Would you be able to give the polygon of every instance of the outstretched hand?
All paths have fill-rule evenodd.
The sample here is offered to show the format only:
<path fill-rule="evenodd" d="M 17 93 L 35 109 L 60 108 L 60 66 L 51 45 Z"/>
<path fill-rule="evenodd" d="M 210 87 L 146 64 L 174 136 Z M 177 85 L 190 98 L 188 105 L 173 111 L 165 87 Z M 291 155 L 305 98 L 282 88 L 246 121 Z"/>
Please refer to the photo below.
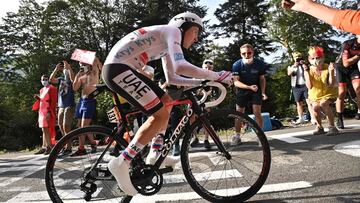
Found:
<path fill-rule="evenodd" d="M 305 8 L 306 10 L 307 5 L 313 2 L 313 0 L 282 0 L 281 2 L 281 6 L 285 9 L 299 11 L 304 11 Z"/>

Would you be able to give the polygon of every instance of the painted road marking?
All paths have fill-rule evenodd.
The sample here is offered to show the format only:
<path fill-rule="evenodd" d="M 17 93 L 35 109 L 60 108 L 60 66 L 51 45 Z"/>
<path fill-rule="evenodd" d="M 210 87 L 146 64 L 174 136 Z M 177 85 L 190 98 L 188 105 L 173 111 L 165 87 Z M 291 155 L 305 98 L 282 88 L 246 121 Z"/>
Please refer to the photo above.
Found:
<path fill-rule="evenodd" d="M 151 196 L 147 196 L 137 195 L 130 201 L 133 203 L 155 203 L 161 201 L 167 201 L 171 200 L 172 201 L 191 200 L 202 199 L 197 193 L 193 192 L 188 192 L 184 193 L 159 194 Z M 313 187 L 311 183 L 304 181 L 300 181 L 298 182 L 291 182 L 274 184 L 264 185 L 258 193 L 269 193 L 285 191 L 294 190 Z M 46 191 L 42 191 L 40 192 L 23 192 L 17 195 L 11 199 L 6 202 L 32 202 L 36 201 L 47 202 L 51 202 Z M 240 191 L 243 191 L 247 188 L 235 188 L 227 190 L 217 190 L 215 194 L 227 195 L 237 193 Z M 83 202 L 83 199 L 79 199 L 77 200 L 73 199 L 73 200 L 65 202 Z M 71 197 L 75 198 L 80 196 L 80 194 L 75 194 Z M 102 199 L 98 201 L 95 200 L 91 202 L 103 202 L 104 200 Z"/>
<path fill-rule="evenodd" d="M 285 142 L 293 144 L 294 143 L 308 142 L 310 140 L 300 138 L 296 138 L 299 136 L 312 135 L 313 130 L 307 130 L 305 131 L 301 131 L 288 133 L 271 135 L 267 136 L 267 137 L 269 140 L 274 139 L 280 140 Z M 353 128 L 360 127 L 360 125 L 354 124 L 352 125 L 347 125 L 346 128 Z M 324 129 L 327 133 L 328 129 L 329 128 L 325 128 Z"/>
<path fill-rule="evenodd" d="M 360 157 L 360 140 L 356 140 L 356 141 L 347 142 L 345 143 L 339 144 L 335 146 L 334 145 L 334 150 L 340 153 L 341 153 L 356 157 Z"/>
<path fill-rule="evenodd" d="M 234 169 L 234 170 L 215 171 L 202 173 L 193 174 L 195 178 L 199 181 L 204 181 L 221 179 L 239 177 L 243 177 L 241 173 Z M 178 183 L 187 182 L 185 177 L 183 174 L 180 174 L 176 175 L 164 175 L 164 182 L 165 184 Z"/>

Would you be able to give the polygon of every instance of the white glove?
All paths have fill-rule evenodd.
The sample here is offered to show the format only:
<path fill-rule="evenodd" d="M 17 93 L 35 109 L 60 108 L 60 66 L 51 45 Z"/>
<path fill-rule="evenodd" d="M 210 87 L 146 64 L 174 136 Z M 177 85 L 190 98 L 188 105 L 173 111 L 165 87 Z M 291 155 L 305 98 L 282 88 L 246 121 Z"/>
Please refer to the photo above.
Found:
<path fill-rule="evenodd" d="M 224 83 L 230 86 L 233 84 L 233 77 L 231 72 L 227 71 L 220 71 L 219 73 L 218 71 L 219 78 L 215 80 L 217 81 L 215 82 L 219 82 Z"/>

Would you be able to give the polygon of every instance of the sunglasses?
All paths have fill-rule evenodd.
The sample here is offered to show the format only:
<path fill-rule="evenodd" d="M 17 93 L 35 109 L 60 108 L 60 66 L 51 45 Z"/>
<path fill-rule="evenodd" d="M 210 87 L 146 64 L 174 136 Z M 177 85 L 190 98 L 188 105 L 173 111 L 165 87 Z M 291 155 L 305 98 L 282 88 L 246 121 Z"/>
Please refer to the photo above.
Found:
<path fill-rule="evenodd" d="M 213 63 L 208 61 L 204 62 L 204 64 L 214 65 L 213 64 Z"/>
<path fill-rule="evenodd" d="M 244 56 L 247 55 L 251 55 L 253 53 L 251 52 L 244 52 L 240 54 Z"/>

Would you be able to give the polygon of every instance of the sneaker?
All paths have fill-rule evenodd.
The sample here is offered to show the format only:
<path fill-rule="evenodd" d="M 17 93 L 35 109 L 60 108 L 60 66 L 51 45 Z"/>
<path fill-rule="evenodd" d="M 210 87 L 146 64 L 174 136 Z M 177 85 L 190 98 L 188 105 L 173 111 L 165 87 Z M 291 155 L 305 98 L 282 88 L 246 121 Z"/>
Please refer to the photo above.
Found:
<path fill-rule="evenodd" d="M 232 139 L 232 143 L 233 145 L 237 145 L 241 144 L 241 139 L 239 134 L 234 134 L 236 135 L 233 135 Z"/>
<path fill-rule="evenodd" d="M 356 121 L 357 120 L 360 120 L 360 113 L 357 113 L 355 116 Z"/>
<path fill-rule="evenodd" d="M 204 148 L 208 150 L 211 149 L 211 146 L 208 140 L 204 140 Z"/>
<path fill-rule="evenodd" d="M 327 134 L 328 135 L 334 135 L 340 131 L 334 126 L 329 126 L 329 128 L 328 126 L 329 130 Z"/>
<path fill-rule="evenodd" d="M 336 126 L 340 129 L 344 129 L 344 125 L 343 118 L 339 117 L 338 118 L 336 124 Z"/>
<path fill-rule="evenodd" d="M 63 157 L 68 155 L 72 153 L 72 150 L 70 149 L 63 148 L 59 155 L 59 157 Z"/>
<path fill-rule="evenodd" d="M 133 185 L 130 178 L 129 167 L 130 167 L 123 157 L 119 157 L 112 160 L 108 163 L 108 168 L 111 173 L 115 178 L 120 189 L 128 195 L 133 196 L 135 196 L 138 192 L 134 186 Z"/>
<path fill-rule="evenodd" d="M 318 125 L 313 132 L 313 135 L 318 135 L 325 134 L 326 133 L 322 127 L 318 127 Z"/>
<path fill-rule="evenodd" d="M 150 151 L 146 159 L 146 164 L 150 165 L 154 165 L 156 161 L 160 155 L 160 152 L 159 152 L 155 150 L 150 150 Z M 168 167 L 173 167 L 181 160 L 177 157 L 175 157 L 173 156 L 167 155 L 164 160 L 162 164 L 163 166 Z"/>
<path fill-rule="evenodd" d="M 46 148 L 42 148 L 33 154 L 37 155 L 40 154 L 44 154 L 46 152 Z"/>
<path fill-rule="evenodd" d="M 300 124 L 304 123 L 304 121 L 301 117 L 300 119 L 296 119 L 298 120 L 294 123 L 296 124 Z"/>
<path fill-rule="evenodd" d="M 91 144 L 91 152 L 89 153 L 96 153 L 97 151 L 97 144 Z"/>
<path fill-rule="evenodd" d="M 172 154 L 174 156 L 179 156 L 180 154 L 180 148 L 179 144 L 174 144 Z"/>
<path fill-rule="evenodd" d="M 46 155 L 50 154 L 50 153 L 52 149 L 52 147 L 47 147 L 44 153 L 44 155 Z"/>
<path fill-rule="evenodd" d="M 197 146 L 199 143 L 199 139 L 195 136 L 194 135 L 190 143 L 190 146 L 193 147 Z"/>
<path fill-rule="evenodd" d="M 87 154 L 86 149 L 78 149 L 78 150 L 69 156 L 73 157 L 78 156 L 82 156 Z"/>

